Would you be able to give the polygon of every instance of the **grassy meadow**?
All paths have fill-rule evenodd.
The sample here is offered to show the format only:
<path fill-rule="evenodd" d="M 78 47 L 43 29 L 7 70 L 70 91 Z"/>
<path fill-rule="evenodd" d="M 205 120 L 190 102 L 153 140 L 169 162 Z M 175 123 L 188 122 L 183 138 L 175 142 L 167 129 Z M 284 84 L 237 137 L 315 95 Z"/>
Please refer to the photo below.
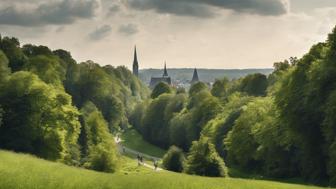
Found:
<path fill-rule="evenodd" d="M 122 145 L 129 148 L 140 152 L 146 154 L 156 157 L 162 158 L 165 153 L 165 150 L 162 149 L 149 143 L 142 138 L 142 137 L 136 130 L 132 129 L 127 129 L 129 130 L 124 131 L 121 136 L 122 141 Z"/>
<path fill-rule="evenodd" d="M 127 158 L 123 158 L 121 169 L 117 173 L 111 174 L 103 173 L 67 166 L 63 164 L 51 162 L 36 158 L 30 155 L 20 154 L 4 151 L 0 151 L 0 188 L 3 189 L 57 189 L 75 189 L 79 188 L 84 189 L 106 189 L 110 188 L 117 189 L 135 189 L 139 188 L 148 189 L 223 189 L 277 189 L 323 189 L 320 187 L 308 186 L 304 185 L 290 184 L 268 181 L 227 178 L 210 178 L 173 173 L 166 171 L 157 172 L 143 167 L 138 167 L 135 161 Z"/>

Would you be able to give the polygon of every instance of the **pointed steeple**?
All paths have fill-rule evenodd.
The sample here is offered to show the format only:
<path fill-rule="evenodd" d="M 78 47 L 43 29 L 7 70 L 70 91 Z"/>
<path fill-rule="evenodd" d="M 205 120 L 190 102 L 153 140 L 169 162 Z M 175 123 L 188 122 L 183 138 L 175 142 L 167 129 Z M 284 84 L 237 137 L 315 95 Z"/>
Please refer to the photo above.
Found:
<path fill-rule="evenodd" d="M 165 60 L 164 69 L 163 77 L 168 77 L 168 74 L 166 66 L 166 62 Z"/>
<path fill-rule="evenodd" d="M 197 69 L 195 67 L 193 74 L 193 75 L 191 83 L 195 83 L 200 81 L 199 80 Z"/>
<path fill-rule="evenodd" d="M 133 74 L 137 76 L 138 76 L 139 64 L 138 63 L 137 54 L 136 45 L 134 49 L 134 53 L 133 68 Z"/>

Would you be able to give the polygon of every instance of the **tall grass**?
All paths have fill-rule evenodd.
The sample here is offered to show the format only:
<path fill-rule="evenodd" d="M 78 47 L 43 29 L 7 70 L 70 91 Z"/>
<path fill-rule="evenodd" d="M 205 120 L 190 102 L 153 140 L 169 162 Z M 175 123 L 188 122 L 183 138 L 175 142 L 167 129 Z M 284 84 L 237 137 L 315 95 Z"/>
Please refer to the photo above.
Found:
<path fill-rule="evenodd" d="M 209 178 L 173 173 L 165 171 L 157 172 L 147 169 L 137 167 L 136 162 L 128 159 L 124 159 L 123 166 L 125 168 L 114 174 L 100 173 L 83 169 L 71 167 L 59 163 L 55 163 L 39 159 L 29 155 L 18 154 L 5 151 L 0 151 L 0 188 L 3 189 L 109 189 L 107 188 L 116 189 L 307 189 L 317 189 L 321 187 L 279 183 L 277 182 L 227 178 Z"/>

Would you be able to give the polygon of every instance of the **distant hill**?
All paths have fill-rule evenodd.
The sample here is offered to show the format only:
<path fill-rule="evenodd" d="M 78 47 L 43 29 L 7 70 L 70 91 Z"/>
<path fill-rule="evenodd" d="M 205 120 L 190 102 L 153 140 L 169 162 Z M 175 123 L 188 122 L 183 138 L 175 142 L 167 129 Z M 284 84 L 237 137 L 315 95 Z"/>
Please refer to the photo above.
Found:
<path fill-rule="evenodd" d="M 257 73 L 261 73 L 266 75 L 270 74 L 273 70 L 274 69 L 267 68 L 265 69 L 197 69 L 200 80 L 204 82 L 213 82 L 216 80 L 214 79 L 222 78 L 226 77 L 230 79 L 237 79 L 245 76 L 249 74 Z M 195 69 L 189 68 L 175 68 L 171 69 L 168 69 L 168 74 L 171 76 L 173 84 L 177 82 L 175 81 L 180 81 L 185 82 L 189 81 L 192 79 L 193 71 Z M 149 83 L 152 76 L 161 76 L 163 73 L 163 69 L 143 69 L 139 71 L 139 75 L 140 79 L 146 83 Z"/>

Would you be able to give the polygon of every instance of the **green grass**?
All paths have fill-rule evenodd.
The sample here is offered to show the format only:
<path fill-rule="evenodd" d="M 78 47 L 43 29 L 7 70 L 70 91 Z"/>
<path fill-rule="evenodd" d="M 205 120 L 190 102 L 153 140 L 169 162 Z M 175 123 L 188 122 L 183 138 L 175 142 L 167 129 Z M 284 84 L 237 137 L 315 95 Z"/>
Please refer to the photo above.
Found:
<path fill-rule="evenodd" d="M 129 129 L 122 133 L 121 137 L 122 141 L 122 145 L 123 145 L 129 148 L 140 152 L 146 154 L 157 157 L 162 158 L 166 151 L 145 141 L 142 137 L 137 131 L 133 129 Z"/>
<path fill-rule="evenodd" d="M 113 174 L 101 173 L 67 166 L 60 163 L 55 163 L 39 159 L 29 155 L 18 154 L 5 151 L 0 151 L 0 188 L 3 189 L 94 189 L 174 189 L 307 189 L 322 189 L 319 187 L 282 183 L 276 182 L 244 179 L 222 178 L 209 178 L 173 173 L 166 171 L 155 172 L 141 167 L 139 168 L 135 165 L 135 161 L 124 158 L 122 162 L 124 168 L 118 172 Z"/>

